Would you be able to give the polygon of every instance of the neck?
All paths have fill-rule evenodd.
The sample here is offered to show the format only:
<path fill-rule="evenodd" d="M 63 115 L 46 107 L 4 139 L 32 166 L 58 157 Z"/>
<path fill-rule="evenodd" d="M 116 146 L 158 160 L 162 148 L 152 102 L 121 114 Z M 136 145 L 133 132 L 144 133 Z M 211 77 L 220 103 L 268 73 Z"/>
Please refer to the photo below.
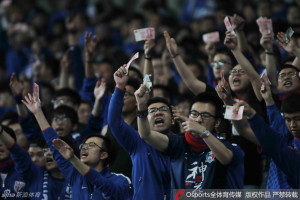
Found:
<path fill-rule="evenodd" d="M 131 124 L 133 123 L 136 118 L 136 115 L 135 110 L 134 112 L 124 113 L 123 112 L 123 117 L 125 122 L 130 125 Z"/>
<path fill-rule="evenodd" d="M 58 179 L 64 179 L 65 178 L 63 173 L 58 169 L 56 169 L 51 171 L 50 170 L 50 175 L 55 178 Z"/>
<path fill-rule="evenodd" d="M 101 172 L 102 171 L 104 167 L 103 168 L 103 163 L 102 162 L 100 163 L 95 167 L 93 167 L 93 169 L 99 172 Z"/>

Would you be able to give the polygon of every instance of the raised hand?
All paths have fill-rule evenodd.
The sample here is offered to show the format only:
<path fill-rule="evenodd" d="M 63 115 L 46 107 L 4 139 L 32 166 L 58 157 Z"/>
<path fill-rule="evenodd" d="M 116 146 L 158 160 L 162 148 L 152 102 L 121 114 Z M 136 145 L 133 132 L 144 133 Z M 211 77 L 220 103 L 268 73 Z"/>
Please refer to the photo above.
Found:
<path fill-rule="evenodd" d="M 153 39 L 149 39 L 151 40 L 146 40 L 144 46 L 144 53 L 146 58 L 152 57 L 151 56 L 151 50 L 152 52 L 154 45 L 155 47 L 155 43 Z"/>
<path fill-rule="evenodd" d="M 114 74 L 114 79 L 116 83 L 116 87 L 120 89 L 125 89 L 125 86 L 127 82 L 129 77 L 127 73 L 127 71 L 125 67 L 126 67 L 126 64 L 122 65 Z"/>
<path fill-rule="evenodd" d="M 272 92 L 271 91 L 270 86 L 263 81 L 260 82 L 262 83 L 261 86 L 260 92 L 262 96 L 265 101 L 266 105 L 272 105 L 274 104 L 274 100 L 272 96 Z"/>
<path fill-rule="evenodd" d="M 231 32 L 227 31 L 226 31 L 226 36 L 224 40 L 224 43 L 229 49 L 234 50 L 237 48 L 237 39 L 235 35 L 231 34 Z"/>
<path fill-rule="evenodd" d="M 92 59 L 93 54 L 94 56 L 95 50 L 99 42 L 98 38 L 96 36 L 92 36 L 92 33 L 88 32 L 86 32 L 85 35 L 85 53 L 87 57 L 85 58 L 87 59 Z M 89 61 L 91 60 L 87 60 Z"/>
<path fill-rule="evenodd" d="M 19 81 L 17 78 L 16 74 L 14 73 L 13 73 L 10 78 L 10 83 L 9 83 L 12 93 L 14 96 L 18 96 L 22 95 L 24 90 L 24 86 L 23 82 Z"/>
<path fill-rule="evenodd" d="M 138 110 L 143 110 L 147 109 L 147 101 L 149 100 L 150 96 L 148 92 L 145 91 L 147 91 L 147 87 L 143 84 L 141 84 L 139 89 L 134 92 L 136 93 L 134 93 L 137 103 Z"/>
<path fill-rule="evenodd" d="M 251 108 L 249 104 L 243 101 L 241 101 L 236 103 L 235 102 L 233 112 L 238 113 L 240 107 L 243 106 L 244 106 L 244 108 L 243 115 L 247 117 L 248 118 L 252 118 L 256 113 L 256 112 L 252 107 Z"/>
<path fill-rule="evenodd" d="M 102 98 L 106 90 L 106 82 L 102 79 L 100 80 L 98 80 L 95 86 L 94 91 L 94 95 L 97 101 L 98 100 L 102 99 Z"/>
<path fill-rule="evenodd" d="M 24 97 L 26 99 L 21 102 L 24 103 L 27 108 L 34 114 L 38 114 L 37 113 L 42 111 L 41 106 L 41 102 L 39 98 L 39 86 L 35 83 L 34 82 L 33 93 L 33 94 L 28 93 L 28 95 Z"/>
<path fill-rule="evenodd" d="M 61 72 L 66 73 L 68 73 L 70 70 L 71 63 L 70 54 L 70 50 L 68 49 L 64 54 L 60 61 Z"/>
<path fill-rule="evenodd" d="M 272 33 L 264 33 L 261 38 L 260 41 L 261 46 L 266 50 L 271 51 L 273 50 L 272 40 L 273 36 L 272 38 Z"/>
<path fill-rule="evenodd" d="M 168 32 L 166 31 L 164 31 L 164 35 L 166 43 L 166 45 L 168 49 L 171 56 L 173 57 L 175 57 L 173 56 L 178 54 L 178 47 L 176 42 L 174 38 L 171 38 Z"/>
<path fill-rule="evenodd" d="M 208 42 L 205 46 L 205 50 L 208 56 L 213 56 L 215 54 L 216 48 L 216 44 L 212 42 Z"/>
<path fill-rule="evenodd" d="M 236 14 L 234 14 L 232 19 L 233 21 L 236 25 L 236 26 L 235 30 L 240 31 L 242 31 L 245 25 L 245 19 L 240 16 Z"/>
<path fill-rule="evenodd" d="M 229 105 L 233 103 L 232 95 L 231 92 L 230 87 L 227 81 L 226 80 L 224 81 L 220 81 L 215 89 L 220 99 L 227 105 Z"/>
<path fill-rule="evenodd" d="M 198 135 L 199 136 L 201 136 L 202 135 L 204 130 L 206 130 L 207 129 L 196 121 L 192 119 L 179 115 L 176 114 L 175 119 L 176 120 L 183 122 L 181 124 L 183 128 L 184 131 L 187 132 L 192 132 Z"/>
<path fill-rule="evenodd" d="M 69 160 L 74 157 L 74 152 L 72 148 L 66 143 L 62 140 L 60 139 L 54 139 L 52 142 L 55 149 L 57 149 L 63 157 L 67 160 Z"/>
<path fill-rule="evenodd" d="M 294 42 L 292 37 L 287 44 L 285 41 L 285 33 L 281 32 L 278 32 L 277 35 L 277 41 L 280 45 L 281 47 L 285 49 L 288 53 L 293 54 L 296 49 L 298 48 Z"/>

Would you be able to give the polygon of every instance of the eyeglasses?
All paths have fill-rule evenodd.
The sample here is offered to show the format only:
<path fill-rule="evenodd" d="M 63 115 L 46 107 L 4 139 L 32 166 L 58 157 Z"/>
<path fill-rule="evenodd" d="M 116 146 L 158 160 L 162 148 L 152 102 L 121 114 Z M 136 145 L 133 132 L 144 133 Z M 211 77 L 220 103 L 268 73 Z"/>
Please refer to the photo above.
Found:
<path fill-rule="evenodd" d="M 43 148 L 43 152 L 45 153 L 51 150 L 49 149 L 51 148 Z"/>
<path fill-rule="evenodd" d="M 66 117 L 54 117 L 52 120 L 52 122 L 60 123 L 58 122 L 63 123 L 70 123 L 71 122 L 70 118 Z"/>
<path fill-rule="evenodd" d="M 128 92 L 125 92 L 124 96 L 127 97 L 131 97 L 135 95 Z"/>
<path fill-rule="evenodd" d="M 98 147 L 101 151 L 106 152 L 104 149 L 95 143 L 94 142 L 90 142 L 88 143 L 84 143 L 79 146 L 79 150 L 83 150 L 81 149 L 86 148 L 88 149 Z"/>
<path fill-rule="evenodd" d="M 278 74 L 278 79 L 282 80 L 283 79 L 286 77 L 288 77 L 293 78 L 291 77 L 296 77 L 297 73 L 298 72 L 289 72 L 287 73 L 282 73 Z"/>
<path fill-rule="evenodd" d="M 234 75 L 238 74 L 243 75 L 246 73 L 245 70 L 241 69 L 234 69 L 229 72 L 230 75 Z"/>
<path fill-rule="evenodd" d="M 215 118 L 215 116 L 207 112 L 201 112 L 201 113 L 195 110 L 191 110 L 189 116 L 192 118 L 196 118 L 200 116 L 201 116 L 201 119 L 204 120 L 209 120 L 211 118 Z"/>
<path fill-rule="evenodd" d="M 164 106 L 160 107 L 153 107 L 148 109 L 148 113 L 154 113 L 158 111 L 165 112 L 169 112 L 170 110 L 168 106 Z"/>
<path fill-rule="evenodd" d="M 291 118 L 287 117 L 283 118 L 285 119 L 285 121 L 289 123 L 293 121 L 294 122 L 299 122 L 300 120 L 300 116 L 296 116 Z"/>
<path fill-rule="evenodd" d="M 51 103 L 55 105 L 60 105 L 65 104 L 69 102 L 71 102 L 67 99 L 58 99 L 54 100 L 55 99 L 51 100 Z"/>
<path fill-rule="evenodd" d="M 231 63 L 224 61 L 221 60 L 216 62 L 211 62 L 210 65 L 211 67 L 220 66 L 224 66 L 225 64 L 229 64 L 230 66 Z"/>

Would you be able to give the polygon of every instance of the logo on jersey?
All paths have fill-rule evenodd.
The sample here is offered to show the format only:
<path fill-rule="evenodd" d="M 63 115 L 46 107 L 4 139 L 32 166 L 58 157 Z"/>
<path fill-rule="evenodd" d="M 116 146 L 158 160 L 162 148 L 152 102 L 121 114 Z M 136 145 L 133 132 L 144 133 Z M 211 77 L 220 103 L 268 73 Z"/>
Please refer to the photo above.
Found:
<path fill-rule="evenodd" d="M 22 190 L 25 186 L 25 182 L 19 181 L 15 181 L 14 184 L 14 191 L 17 192 L 21 192 Z"/>
<path fill-rule="evenodd" d="M 212 152 L 208 152 L 206 156 L 205 162 L 210 163 L 211 163 L 215 160 L 215 156 Z"/>

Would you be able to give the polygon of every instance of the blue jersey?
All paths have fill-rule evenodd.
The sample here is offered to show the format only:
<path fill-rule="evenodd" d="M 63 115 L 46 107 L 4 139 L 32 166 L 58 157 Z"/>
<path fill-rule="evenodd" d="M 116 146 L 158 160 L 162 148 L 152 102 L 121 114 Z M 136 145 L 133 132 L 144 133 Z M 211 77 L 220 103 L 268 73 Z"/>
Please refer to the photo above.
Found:
<path fill-rule="evenodd" d="M 169 144 L 167 149 L 165 153 L 170 156 L 171 160 L 171 166 L 172 188 L 175 189 L 179 189 L 183 188 L 188 189 L 223 189 L 227 188 L 234 189 L 239 189 L 243 188 L 243 178 L 244 176 L 243 159 L 244 154 L 242 150 L 236 146 L 235 148 L 229 143 L 224 140 L 219 138 L 223 142 L 226 147 L 230 149 L 233 153 L 233 159 L 230 164 L 225 166 L 220 163 L 216 158 L 214 154 L 209 150 L 201 152 L 195 152 L 190 149 L 188 143 L 185 141 L 184 136 L 178 135 L 169 135 Z"/>

